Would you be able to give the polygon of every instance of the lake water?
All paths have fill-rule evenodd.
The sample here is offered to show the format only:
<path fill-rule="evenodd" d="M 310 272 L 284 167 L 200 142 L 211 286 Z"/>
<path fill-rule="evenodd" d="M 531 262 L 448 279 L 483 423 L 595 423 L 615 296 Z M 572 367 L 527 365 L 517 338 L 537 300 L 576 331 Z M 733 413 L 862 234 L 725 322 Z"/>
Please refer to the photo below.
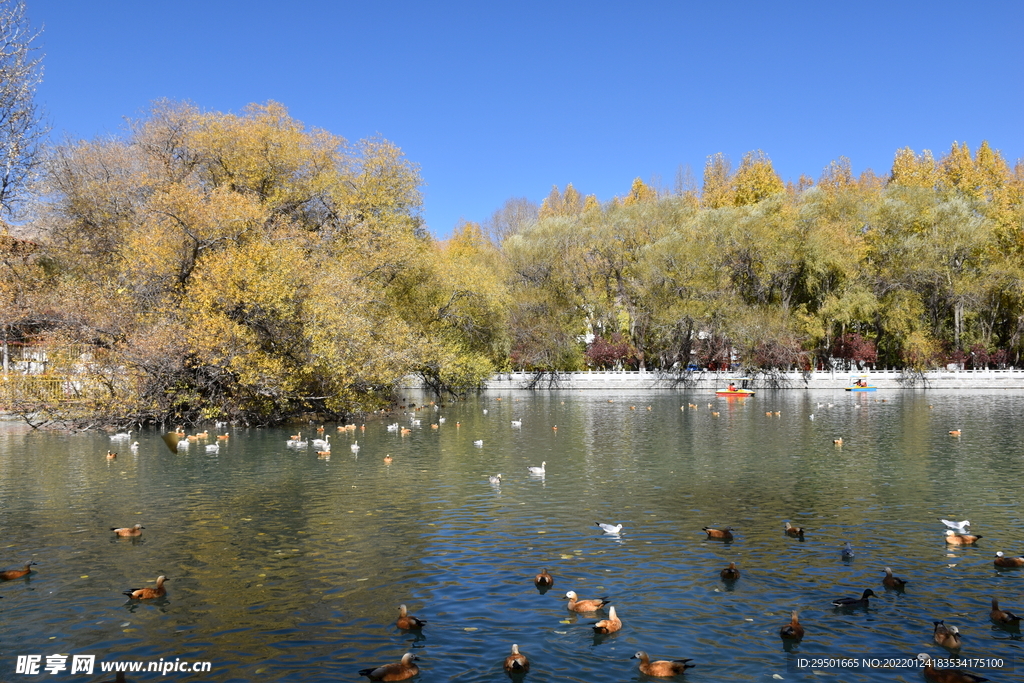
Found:
<path fill-rule="evenodd" d="M 0 433 L 0 569 L 37 561 L 29 578 L 0 583 L 0 681 L 109 680 L 109 675 L 15 674 L 17 655 L 92 654 L 100 661 L 210 661 L 209 674 L 129 674 L 129 680 L 276 681 L 359 681 L 358 669 L 396 660 L 409 649 L 418 653 L 422 681 L 502 681 L 501 664 L 513 642 L 532 660 L 528 681 L 618 681 L 643 679 L 630 655 L 642 648 L 654 658 L 693 658 L 687 681 L 921 681 L 920 670 L 849 669 L 816 674 L 799 659 L 947 656 L 931 639 L 934 619 L 958 626 L 964 638 L 962 657 L 1004 659 L 1006 669 L 971 669 L 995 681 L 1024 680 L 1024 649 L 1020 634 L 993 627 L 988 618 L 990 598 L 1024 614 L 1024 570 L 995 570 L 993 554 L 1024 555 L 1024 520 L 1019 503 L 1024 476 L 1024 392 L 763 392 L 745 401 L 726 401 L 704 391 L 495 393 L 398 419 L 411 433 L 388 432 L 380 420 L 345 436 L 328 425 L 334 452 L 328 461 L 284 444 L 295 430 L 234 427 L 216 455 L 199 445 L 172 455 L 154 431 L 141 433 L 137 455 L 120 442 L 116 461 L 105 459 L 112 442 L 104 434 Z M 625 626 L 617 634 L 595 639 L 591 615 L 570 615 L 561 598 L 570 589 L 583 598 L 609 596 Z M 947 548 L 939 518 L 968 519 L 983 538 L 975 547 Z M 148 585 L 161 573 L 170 577 L 166 599 L 131 603 L 120 592 Z M 795 608 L 807 632 L 801 644 L 786 647 L 777 634 Z M 866 587 L 878 593 L 869 608 L 840 613 L 829 604 L 834 598 L 859 596 Z M 420 635 L 394 627 L 400 602 L 429 623 Z M 881 583 L 885 566 L 910 582 L 905 593 L 885 591 Z M 706 540 L 702 526 L 734 526 L 732 543 Z M 555 576 L 555 588 L 542 595 L 531 580 L 545 566 Z M 141 539 L 116 539 L 108 527 L 144 524 Z M 718 573 L 733 560 L 743 576 L 728 587 Z M 782 534 L 786 519 L 808 530 L 803 542 Z M 619 536 L 602 534 L 595 521 L 623 523 Z M 854 560 L 842 561 L 839 547 L 848 539 L 857 550 Z M 526 468 L 544 461 L 546 476 L 531 476 Z M 501 472 L 502 484 L 490 485 L 487 476 Z"/>

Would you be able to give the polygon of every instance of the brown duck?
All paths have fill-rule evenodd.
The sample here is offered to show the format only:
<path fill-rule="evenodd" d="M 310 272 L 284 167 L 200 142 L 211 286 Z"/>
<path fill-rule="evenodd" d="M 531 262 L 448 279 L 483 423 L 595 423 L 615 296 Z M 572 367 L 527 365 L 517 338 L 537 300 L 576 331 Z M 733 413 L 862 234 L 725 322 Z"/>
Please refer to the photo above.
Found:
<path fill-rule="evenodd" d="M 21 578 L 27 576 L 31 571 L 30 566 L 37 564 L 31 561 L 26 563 L 22 569 L 13 569 L 0 572 L 0 580 L 11 580 Z"/>
<path fill-rule="evenodd" d="M 418 674 L 419 670 L 417 665 L 412 662 L 419 660 L 413 653 L 410 652 L 403 655 L 400 661 L 376 667 L 363 669 L 359 671 L 359 675 L 367 676 L 371 681 L 399 681 L 408 679 Z"/>
<path fill-rule="evenodd" d="M 662 660 L 650 661 L 648 654 L 643 651 L 638 651 L 631 658 L 640 660 L 639 667 L 640 672 L 645 675 L 659 677 L 669 677 L 684 674 L 686 669 L 696 666 L 690 663 L 693 659 L 687 658 L 676 660 Z"/>
<path fill-rule="evenodd" d="M 399 616 L 396 622 L 398 628 L 406 630 L 421 629 L 427 622 L 407 613 L 407 608 L 405 604 L 401 604 L 399 607 Z M 399 679 L 389 679 L 392 680 L 401 680 Z"/>
<path fill-rule="evenodd" d="M 133 599 L 152 599 L 161 597 L 166 594 L 166 590 L 163 585 L 166 580 L 170 580 L 165 576 L 161 575 L 156 580 L 156 584 L 155 588 L 147 587 L 125 591 L 122 593 Z"/>

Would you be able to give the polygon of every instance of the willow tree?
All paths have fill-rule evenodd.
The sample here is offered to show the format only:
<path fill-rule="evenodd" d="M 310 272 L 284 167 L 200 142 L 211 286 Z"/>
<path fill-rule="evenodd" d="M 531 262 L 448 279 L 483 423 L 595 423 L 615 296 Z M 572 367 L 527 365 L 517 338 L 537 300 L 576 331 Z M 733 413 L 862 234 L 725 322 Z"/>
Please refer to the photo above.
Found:
<path fill-rule="evenodd" d="M 422 224 L 419 172 L 392 143 L 377 138 L 352 144 L 326 131 L 306 128 L 278 104 L 252 105 L 239 114 L 208 113 L 187 105 L 159 103 L 147 117 L 134 123 L 127 139 L 68 143 L 57 148 L 50 161 L 49 250 L 61 273 L 59 291 L 84 293 L 91 303 L 80 311 L 69 305 L 61 311 L 64 332 L 110 351 L 104 373 L 119 380 L 109 383 L 111 412 L 142 418 L 196 419 L 225 413 L 265 422 L 309 410 L 339 413 L 382 406 L 398 378 L 423 366 L 432 328 L 415 314 L 426 302 L 441 299 L 458 284 L 436 278 L 438 255 Z M 454 352 L 441 361 L 459 364 L 465 360 Z M 473 364 L 477 381 L 489 368 Z"/>

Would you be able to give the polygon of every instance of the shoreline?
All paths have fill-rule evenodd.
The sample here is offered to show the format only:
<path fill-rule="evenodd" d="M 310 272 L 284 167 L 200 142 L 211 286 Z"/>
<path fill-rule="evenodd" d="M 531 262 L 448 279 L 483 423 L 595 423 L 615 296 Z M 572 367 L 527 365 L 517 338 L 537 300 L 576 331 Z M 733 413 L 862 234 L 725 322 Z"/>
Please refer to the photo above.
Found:
<path fill-rule="evenodd" d="M 757 390 L 775 389 L 780 390 L 844 390 L 851 385 L 851 377 L 863 378 L 869 385 L 880 390 L 960 390 L 983 389 L 1024 389 L 1024 369 L 1001 370 L 946 370 L 923 373 L 906 373 L 894 370 L 870 370 L 859 372 L 824 371 L 804 372 L 786 372 L 756 376 L 748 382 L 748 387 Z M 642 371 L 591 371 L 538 373 L 516 372 L 495 374 L 483 384 L 482 390 L 529 390 L 533 389 L 600 390 L 622 389 L 631 390 L 648 390 L 683 389 L 714 390 L 726 387 L 730 379 L 738 376 L 739 372 L 696 371 L 690 372 Z M 405 389 L 423 389 L 423 384 L 416 378 L 411 377 L 399 387 Z"/>

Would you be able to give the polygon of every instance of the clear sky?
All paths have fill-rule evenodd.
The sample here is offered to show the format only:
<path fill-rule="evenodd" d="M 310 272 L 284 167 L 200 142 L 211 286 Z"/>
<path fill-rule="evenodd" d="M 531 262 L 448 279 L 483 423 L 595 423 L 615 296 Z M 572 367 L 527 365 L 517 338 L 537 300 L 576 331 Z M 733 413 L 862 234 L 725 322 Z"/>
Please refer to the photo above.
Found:
<path fill-rule="evenodd" d="M 42 29 L 45 75 L 37 95 L 57 136 L 84 138 L 123 133 L 124 119 L 139 117 L 155 99 L 188 100 L 207 111 L 237 112 L 250 102 L 279 101 L 298 120 L 352 140 L 379 134 L 397 144 L 422 172 L 426 222 L 433 233 L 444 238 L 460 219 L 483 221 L 508 198 L 522 195 L 539 203 L 555 184 L 568 184 L 603 201 L 625 194 L 635 176 L 673 187 L 678 167 L 688 165 L 699 182 L 707 156 L 722 151 L 737 165 L 746 151 L 763 149 L 785 181 L 819 174 L 831 160 L 847 155 L 856 173 L 868 168 L 887 173 L 897 148 L 930 149 L 939 157 L 955 141 L 966 141 L 973 150 L 985 139 L 1012 163 L 1024 156 L 1024 2 L 1014 1 L 883 0 L 849 2 L 737 0 L 731 1 L 568 2 L 523 0 L 504 2 L 185 0 L 103 0 L 99 1 L 27 0 L 29 21 Z"/>

